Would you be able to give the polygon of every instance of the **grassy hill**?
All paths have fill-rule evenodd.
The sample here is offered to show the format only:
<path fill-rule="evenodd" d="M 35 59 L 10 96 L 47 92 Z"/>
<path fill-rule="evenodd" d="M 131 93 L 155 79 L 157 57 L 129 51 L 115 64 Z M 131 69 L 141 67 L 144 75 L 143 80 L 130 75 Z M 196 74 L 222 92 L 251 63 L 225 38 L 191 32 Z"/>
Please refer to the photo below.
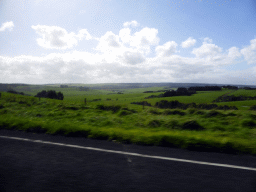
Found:
<path fill-rule="evenodd" d="M 256 90 L 235 90 L 231 92 L 230 90 L 212 91 L 199 91 L 195 94 L 190 96 L 182 96 L 146 99 L 144 98 L 153 95 L 160 95 L 165 87 L 154 87 L 131 89 L 108 90 L 92 89 L 85 91 L 80 91 L 75 87 L 62 88 L 54 86 L 36 86 L 16 86 L 16 91 L 32 95 L 27 96 L 3 92 L 1 92 L 0 105 L 0 129 L 13 129 L 52 134 L 60 134 L 70 136 L 80 136 L 98 139 L 115 140 L 122 142 L 147 145 L 155 145 L 186 148 L 192 150 L 219 151 L 229 153 L 245 153 L 256 154 L 256 111 L 250 109 L 251 106 L 256 105 L 256 100 L 249 100 L 243 101 L 214 103 L 218 106 L 236 106 L 239 110 L 221 110 L 213 109 L 209 110 L 198 108 L 190 107 L 184 110 L 180 108 L 166 109 L 161 109 L 155 106 L 156 102 L 160 102 L 161 100 L 172 101 L 178 100 L 181 103 L 190 103 L 194 102 L 198 107 L 201 104 L 211 104 L 214 100 L 220 96 L 229 94 L 238 95 L 256 96 Z M 33 97 L 38 92 L 43 90 L 50 90 L 61 91 L 64 95 L 64 100 L 58 100 L 43 98 L 40 99 Z M 141 102 L 146 100 L 152 106 L 146 106 L 131 104 L 133 102 Z M 160 91 L 152 93 L 142 93 L 146 91 Z"/>

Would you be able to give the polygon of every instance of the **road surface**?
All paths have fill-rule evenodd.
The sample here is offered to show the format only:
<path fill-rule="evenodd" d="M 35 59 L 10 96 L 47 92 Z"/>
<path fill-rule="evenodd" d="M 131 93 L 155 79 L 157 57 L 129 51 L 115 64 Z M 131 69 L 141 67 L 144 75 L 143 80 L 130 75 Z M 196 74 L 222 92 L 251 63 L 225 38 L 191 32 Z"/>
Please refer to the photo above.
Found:
<path fill-rule="evenodd" d="M 191 151 L 179 149 L 151 146 L 141 146 L 121 144 L 112 142 L 82 138 L 76 138 L 28 133 L 17 131 L 0 130 L 0 136 L 9 136 L 7 137 L 0 137 L 0 191 L 97 191 L 187 191 L 214 191 L 212 192 L 226 191 L 238 192 L 256 191 L 256 157 L 249 155 L 237 155 Z M 44 144 L 43 141 L 49 141 Z M 25 138 L 28 140 L 21 140 Z"/>

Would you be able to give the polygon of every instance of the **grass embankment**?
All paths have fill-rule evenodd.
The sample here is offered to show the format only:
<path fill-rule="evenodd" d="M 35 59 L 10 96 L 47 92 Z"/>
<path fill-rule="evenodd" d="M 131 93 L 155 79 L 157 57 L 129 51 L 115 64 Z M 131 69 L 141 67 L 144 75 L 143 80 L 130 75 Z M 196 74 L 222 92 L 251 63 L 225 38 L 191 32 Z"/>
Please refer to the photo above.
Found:
<path fill-rule="evenodd" d="M 195 150 L 218 151 L 229 153 L 239 152 L 244 153 L 256 154 L 256 112 L 247 110 L 221 111 L 223 110 L 202 110 L 190 108 L 186 110 L 174 109 L 160 109 L 151 107 L 143 106 L 128 104 L 135 99 L 140 102 L 148 94 L 138 93 L 130 93 L 118 95 L 108 95 L 101 92 L 102 100 L 95 102 L 88 102 L 86 106 L 81 101 L 75 102 L 65 101 L 53 100 L 41 98 L 41 101 L 37 98 L 6 93 L 2 93 L 0 100 L 0 129 L 15 129 L 40 133 L 59 134 L 70 136 L 80 136 L 98 139 L 115 140 L 122 142 L 147 145 L 154 145 L 176 147 L 191 149 Z M 194 96 L 194 101 L 202 99 L 206 96 L 205 100 L 209 100 L 210 92 L 203 92 Z M 212 100 L 227 92 L 219 92 L 211 93 Z M 147 101 L 154 105 L 157 100 L 153 99 Z M 191 97 L 182 97 L 180 101 L 187 99 L 189 102 Z M 163 98 L 169 100 L 174 100 L 174 98 Z M 111 100 L 107 101 L 108 96 Z M 115 100 L 116 96 L 120 99 Z M 235 105 L 236 101 L 231 104 Z M 93 98 L 97 98 L 98 95 Z"/>

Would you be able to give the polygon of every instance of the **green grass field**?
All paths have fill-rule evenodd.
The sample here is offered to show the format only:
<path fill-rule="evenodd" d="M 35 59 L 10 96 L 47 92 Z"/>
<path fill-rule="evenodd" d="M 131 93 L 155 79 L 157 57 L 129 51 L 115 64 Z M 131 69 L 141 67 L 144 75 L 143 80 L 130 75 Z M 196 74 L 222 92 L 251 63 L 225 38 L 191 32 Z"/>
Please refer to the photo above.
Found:
<path fill-rule="evenodd" d="M 71 136 L 80 136 L 98 139 L 116 140 L 121 142 L 148 145 L 154 145 L 185 148 L 193 150 L 214 151 L 229 153 L 245 153 L 256 154 L 256 111 L 248 110 L 252 105 L 256 105 L 256 100 L 239 101 L 235 102 L 217 103 L 219 105 L 237 106 L 238 110 L 206 110 L 191 108 L 185 110 L 179 109 L 161 109 L 154 107 L 155 103 L 163 100 L 172 101 L 177 100 L 183 103 L 191 103 L 193 102 L 197 104 L 210 103 L 218 97 L 225 94 L 248 95 L 255 96 L 255 90 L 239 90 L 231 92 L 230 90 L 198 92 L 191 96 L 168 97 L 162 98 L 144 99 L 151 95 L 158 95 L 162 92 L 152 93 L 142 93 L 145 91 L 154 91 L 163 90 L 163 87 L 131 89 L 118 90 L 124 94 L 118 94 L 116 90 L 98 90 L 80 91 L 75 88 L 61 88 L 52 86 L 36 86 L 18 87 L 14 90 L 33 96 L 25 96 L 2 92 L 0 100 L 0 129 L 17 129 L 26 131 L 39 132 L 51 134 L 59 134 Z M 57 100 L 42 98 L 41 99 L 33 97 L 38 92 L 42 90 L 50 90 L 61 91 L 64 95 L 64 100 Z M 139 105 L 131 104 L 131 102 L 140 102 L 145 100 L 152 105 L 151 107 Z M 87 103 L 83 103 L 86 97 Z M 101 99 L 97 101 L 92 101 L 96 99 Z"/>

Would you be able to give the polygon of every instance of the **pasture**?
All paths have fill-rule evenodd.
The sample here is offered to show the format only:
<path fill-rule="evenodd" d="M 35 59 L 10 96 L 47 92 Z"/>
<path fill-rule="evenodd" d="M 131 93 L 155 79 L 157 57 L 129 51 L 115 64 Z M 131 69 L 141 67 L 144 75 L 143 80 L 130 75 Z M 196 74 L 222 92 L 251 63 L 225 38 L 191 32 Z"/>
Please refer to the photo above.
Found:
<path fill-rule="evenodd" d="M 214 151 L 229 153 L 245 153 L 256 154 L 256 110 L 250 110 L 251 106 L 256 105 L 256 100 L 251 100 L 231 102 L 226 102 L 214 103 L 219 106 L 236 106 L 238 110 L 230 110 L 202 109 L 190 107 L 185 109 L 178 108 L 172 109 L 160 109 L 155 106 L 156 102 L 163 100 L 172 101 L 176 100 L 182 103 L 210 104 L 217 98 L 223 95 L 238 95 L 256 96 L 256 90 L 234 90 L 208 91 L 200 91 L 190 96 L 182 96 L 145 99 L 147 96 L 161 94 L 165 87 L 153 87 L 145 88 L 109 90 L 91 89 L 87 91 L 79 91 L 76 87 L 62 88 L 55 86 L 31 86 L 21 86 L 14 89 L 19 92 L 23 92 L 31 96 L 18 95 L 10 93 L 2 92 L 0 100 L 0 129 L 15 129 L 42 133 L 84 137 L 129 143 L 147 145 L 156 145 L 172 147 L 179 147 L 193 150 Z M 43 90 L 50 90 L 61 91 L 64 95 L 64 100 L 58 100 L 43 98 L 36 98 L 34 95 Z M 133 102 L 141 102 L 146 101 L 152 105 L 148 106 L 130 104 Z M 154 93 L 142 93 L 146 91 L 154 91 Z M 86 97 L 86 103 L 83 102 Z"/>

